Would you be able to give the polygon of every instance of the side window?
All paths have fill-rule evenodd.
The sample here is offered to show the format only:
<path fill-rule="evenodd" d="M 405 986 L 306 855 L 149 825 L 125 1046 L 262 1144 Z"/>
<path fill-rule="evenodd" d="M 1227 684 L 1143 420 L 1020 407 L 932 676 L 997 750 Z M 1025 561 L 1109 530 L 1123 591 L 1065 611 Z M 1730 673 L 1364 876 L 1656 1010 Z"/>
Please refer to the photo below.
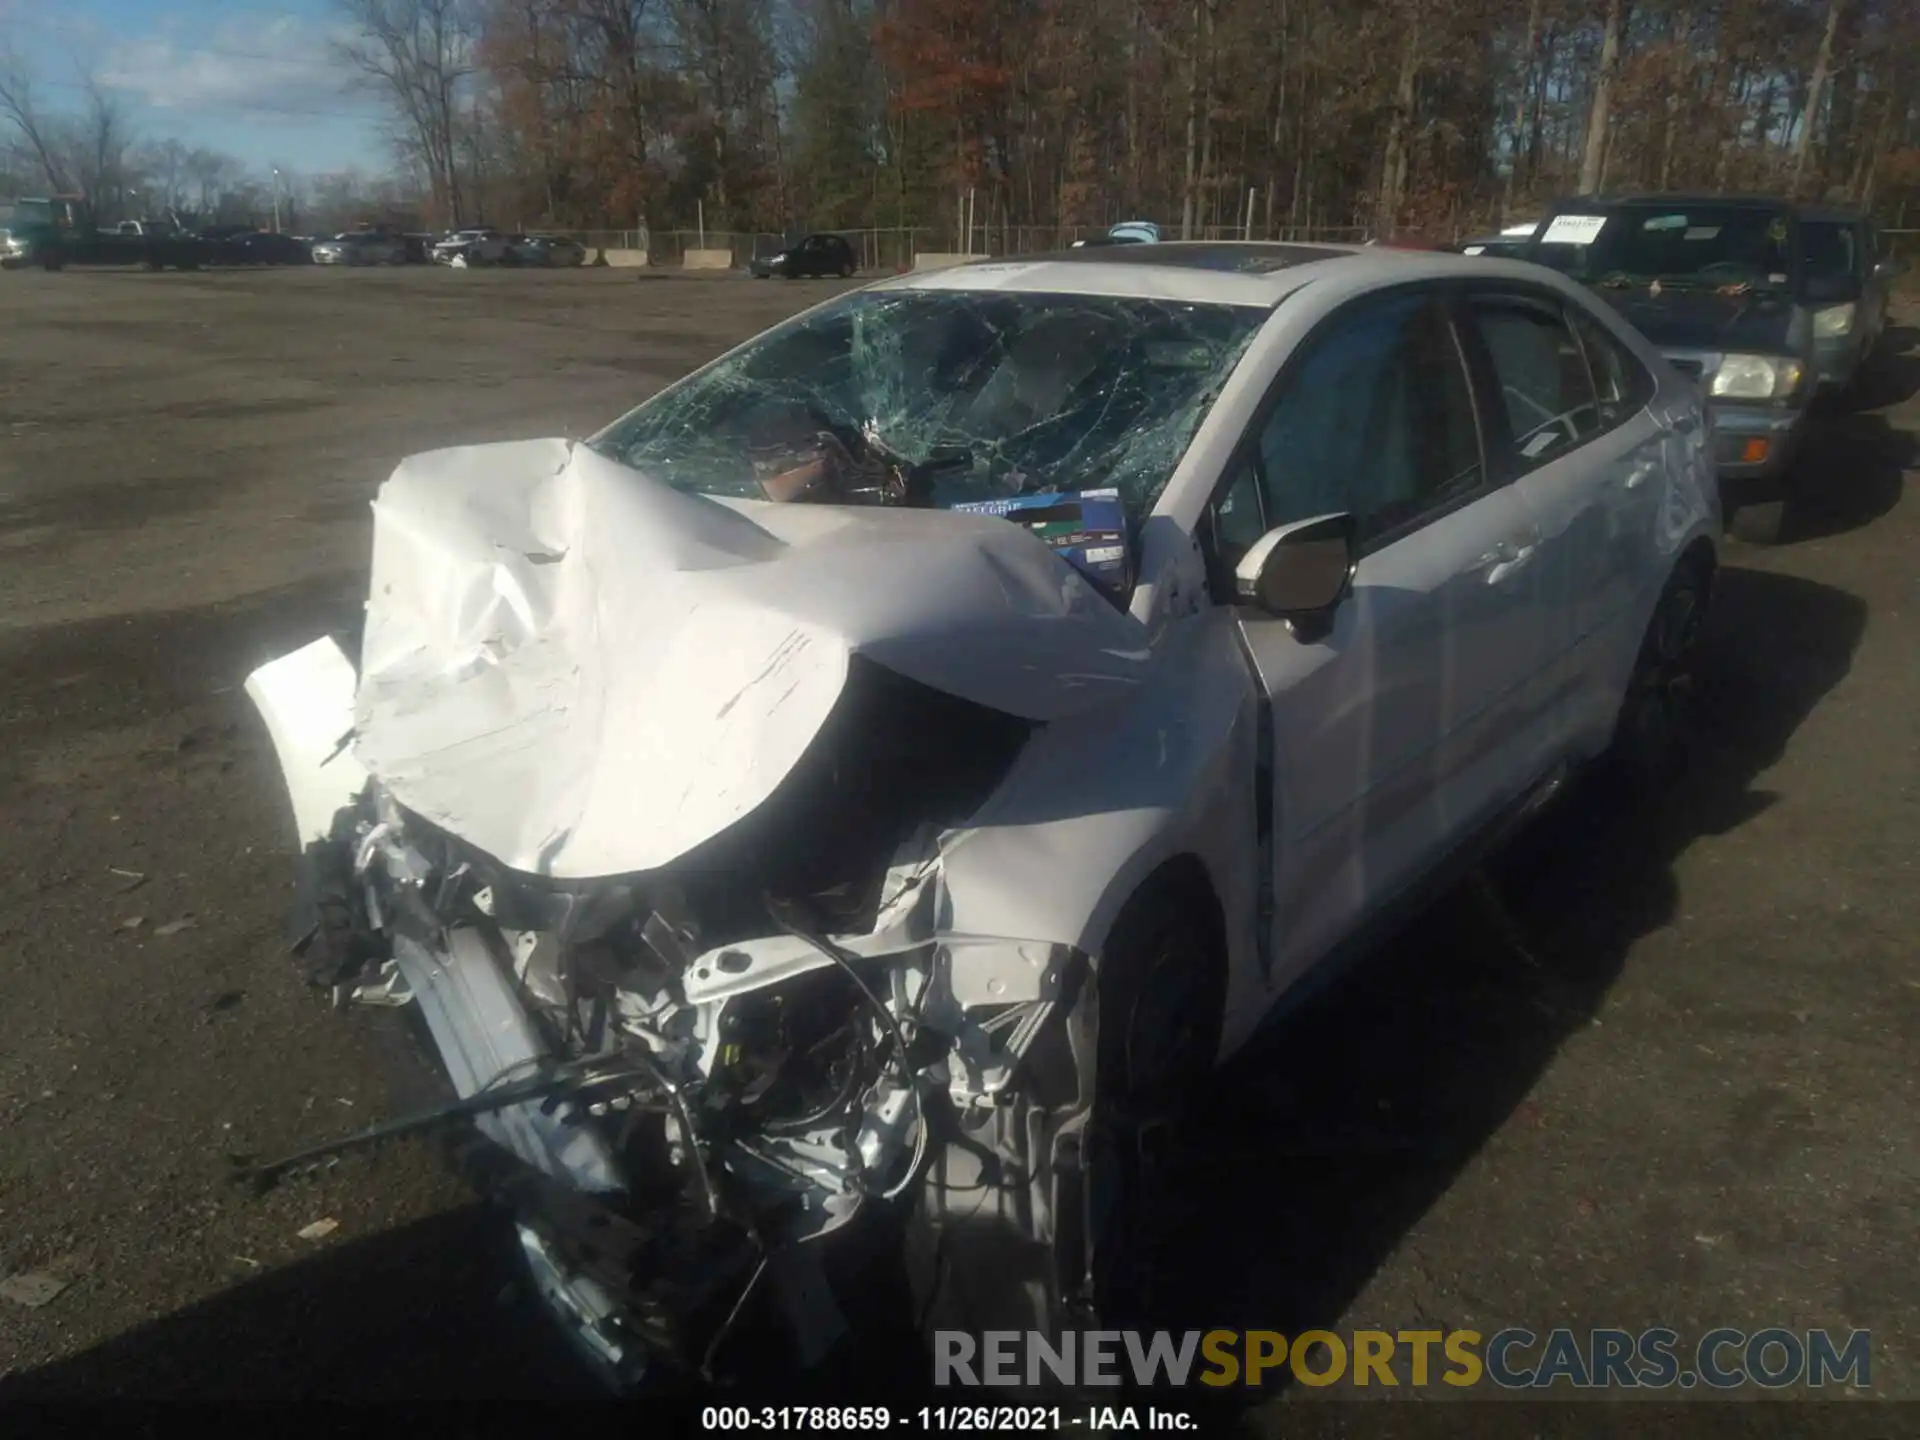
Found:
<path fill-rule="evenodd" d="M 1518 297 L 1481 295 L 1471 300 L 1471 310 L 1490 357 L 1516 457 L 1522 470 L 1536 468 L 1562 456 L 1598 432 L 1600 423 L 1593 382 L 1582 350 L 1558 307 Z"/>
<path fill-rule="evenodd" d="M 1364 544 L 1480 487 L 1484 474 L 1474 408 L 1463 362 L 1445 312 L 1431 291 L 1390 298 L 1334 320 L 1306 342 L 1304 357 L 1284 380 L 1280 398 L 1259 431 L 1255 454 L 1269 527 L 1332 512 L 1352 511 Z"/>
<path fill-rule="evenodd" d="M 1214 502 L 1211 510 L 1212 544 L 1207 548 L 1220 567 L 1213 578 L 1217 593 L 1231 593 L 1233 569 L 1252 546 L 1270 528 L 1265 519 L 1257 467 L 1249 461 L 1237 465 L 1232 481 Z"/>
<path fill-rule="evenodd" d="M 1607 430 L 1627 421 L 1651 399 L 1656 384 L 1641 362 L 1597 320 L 1577 309 L 1569 309 L 1572 321 L 1586 355 L 1595 388 L 1601 427 Z"/>

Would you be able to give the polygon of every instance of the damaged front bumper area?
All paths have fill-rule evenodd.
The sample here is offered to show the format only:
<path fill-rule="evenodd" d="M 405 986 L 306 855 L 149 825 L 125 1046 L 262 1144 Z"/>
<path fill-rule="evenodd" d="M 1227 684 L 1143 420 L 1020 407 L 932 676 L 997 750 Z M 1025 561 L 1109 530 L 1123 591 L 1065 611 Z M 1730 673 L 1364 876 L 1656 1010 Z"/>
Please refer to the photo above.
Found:
<path fill-rule="evenodd" d="M 247 684 L 279 750 L 302 839 L 300 949 L 309 978 L 347 999 L 414 1006 L 481 1140 L 464 1147 L 484 1180 L 512 1205 L 535 1286 L 589 1365 L 620 1390 L 726 1371 L 727 1339 L 756 1298 L 787 1315 L 802 1366 L 820 1359 L 841 1321 L 820 1283 L 817 1243 L 928 1196 L 942 1219 L 990 1203 L 1045 1247 L 1059 1188 L 1046 1157 L 1069 1144 L 1087 1092 L 1063 1018 L 1084 977 L 1083 956 L 1064 945 L 968 934 L 953 921 L 941 855 L 1026 741 L 1026 723 L 858 664 L 830 722 L 774 797 L 744 820 L 658 871 L 595 880 L 557 879 L 512 870 L 396 801 L 343 742 L 352 725 L 353 666 L 325 639 L 260 670 Z"/>

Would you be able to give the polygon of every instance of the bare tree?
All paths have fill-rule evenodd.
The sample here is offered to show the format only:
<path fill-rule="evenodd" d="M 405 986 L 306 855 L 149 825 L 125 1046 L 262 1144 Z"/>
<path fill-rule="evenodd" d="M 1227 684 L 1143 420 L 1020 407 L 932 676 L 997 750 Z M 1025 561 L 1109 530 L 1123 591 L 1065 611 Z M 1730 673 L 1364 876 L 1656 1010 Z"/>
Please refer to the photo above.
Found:
<path fill-rule="evenodd" d="M 1833 65 L 1835 41 L 1845 7 L 1845 0 L 1829 0 L 1825 23 L 1811 76 L 1808 81 L 1794 153 L 1793 182 L 1796 192 L 1804 194 L 1808 187 L 1808 163 L 1815 154 L 1813 140 Z"/>
<path fill-rule="evenodd" d="M 100 220 L 119 219 L 128 180 L 127 154 L 131 144 L 131 129 L 121 102 L 104 88 L 94 76 L 85 81 L 85 106 L 73 133 L 71 170 Z"/>
<path fill-rule="evenodd" d="M 463 91 L 476 66 L 475 47 L 480 18 L 474 0 L 339 0 L 342 9 L 359 31 L 359 38 L 340 47 L 342 57 L 385 94 L 395 109 L 404 136 L 425 173 L 437 211 L 446 220 L 458 224 L 463 212 L 462 153 Z"/>
<path fill-rule="evenodd" d="M 146 180 L 157 213 L 184 207 L 187 199 L 185 192 L 188 149 L 176 139 L 169 138 L 142 148 L 137 154 L 135 162 Z"/>
<path fill-rule="evenodd" d="M 50 188 L 57 192 L 69 190 L 68 172 L 60 154 L 59 138 L 56 125 L 38 109 L 33 92 L 31 68 L 10 47 L 0 52 L 0 118 L 8 122 L 43 173 Z"/>
<path fill-rule="evenodd" d="M 1618 67 L 1625 19 L 1625 0 L 1607 0 L 1601 48 L 1594 84 L 1579 178 L 1579 187 L 1582 194 L 1591 194 L 1599 189 L 1604 177 L 1604 161 L 1609 131 L 1611 91 Z"/>

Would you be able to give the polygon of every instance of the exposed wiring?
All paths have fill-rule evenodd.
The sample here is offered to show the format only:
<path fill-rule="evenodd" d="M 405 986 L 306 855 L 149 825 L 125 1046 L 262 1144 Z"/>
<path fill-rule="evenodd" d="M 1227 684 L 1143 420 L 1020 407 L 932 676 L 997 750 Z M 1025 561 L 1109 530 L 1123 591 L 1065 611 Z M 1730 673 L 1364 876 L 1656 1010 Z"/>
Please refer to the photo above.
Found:
<path fill-rule="evenodd" d="M 901 1180 L 879 1195 L 882 1200 L 891 1200 L 904 1193 L 917 1175 L 927 1152 L 929 1123 L 919 1084 L 912 1071 L 906 1039 L 892 1010 L 881 1001 L 860 975 L 848 956 L 823 937 L 811 933 L 788 919 L 772 895 L 767 895 L 764 900 L 770 918 L 784 932 L 810 945 L 848 975 L 878 1018 L 882 1028 L 892 1041 L 900 1081 L 908 1090 L 914 1106 L 915 1132 L 913 1157 Z M 858 1148 L 850 1148 L 850 1156 L 858 1158 Z"/>

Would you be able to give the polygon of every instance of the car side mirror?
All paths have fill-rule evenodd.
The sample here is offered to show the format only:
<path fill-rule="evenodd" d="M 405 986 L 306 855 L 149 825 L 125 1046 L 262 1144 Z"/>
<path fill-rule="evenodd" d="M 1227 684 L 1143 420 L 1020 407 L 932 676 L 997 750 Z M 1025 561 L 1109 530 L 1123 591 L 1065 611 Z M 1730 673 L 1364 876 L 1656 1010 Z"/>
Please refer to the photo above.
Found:
<path fill-rule="evenodd" d="M 1235 599 L 1294 624 L 1297 629 L 1329 616 L 1348 592 L 1358 563 L 1358 525 L 1351 513 L 1337 513 L 1282 525 L 1269 531 L 1252 545 L 1234 568 Z"/>

